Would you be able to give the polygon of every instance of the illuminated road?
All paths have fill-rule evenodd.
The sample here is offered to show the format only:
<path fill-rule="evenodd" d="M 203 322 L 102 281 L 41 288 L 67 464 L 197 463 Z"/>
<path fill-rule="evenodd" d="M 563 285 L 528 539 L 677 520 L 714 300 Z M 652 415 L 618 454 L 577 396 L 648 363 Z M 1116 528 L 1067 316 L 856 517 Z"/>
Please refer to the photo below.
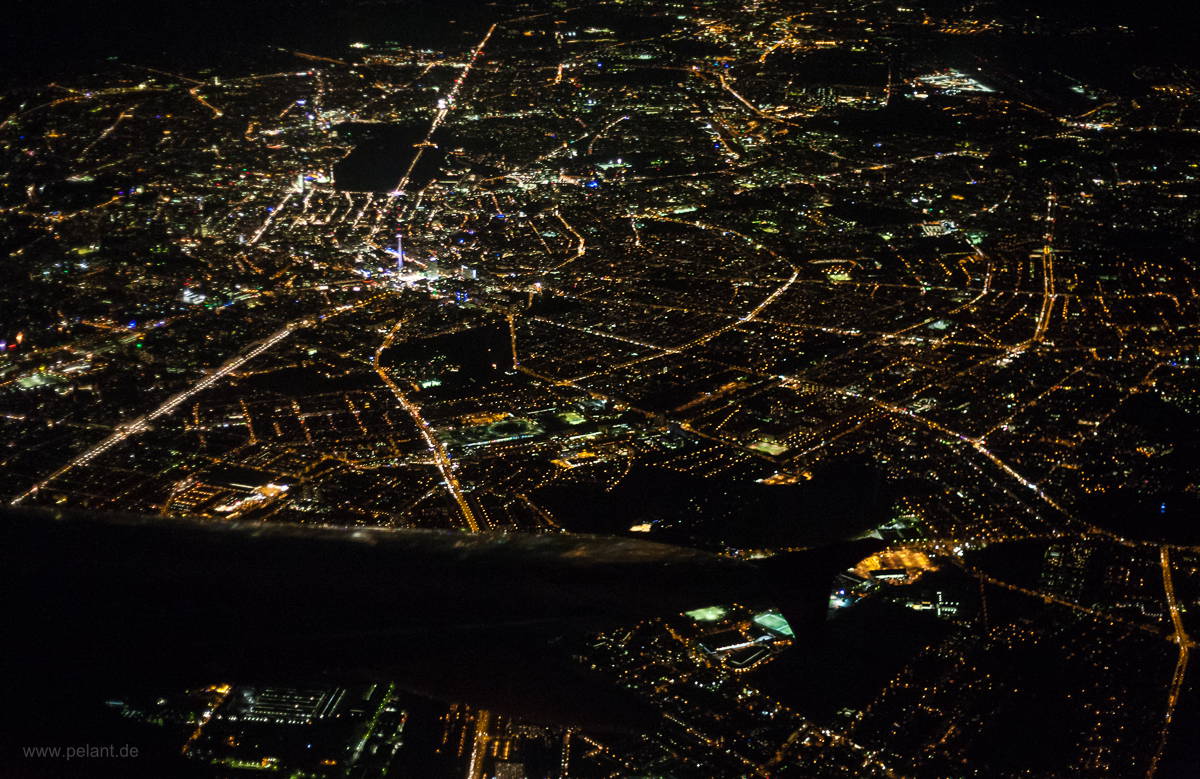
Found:
<path fill-rule="evenodd" d="M 1046 229 L 1041 253 L 1043 282 L 1043 301 L 1032 341 L 1037 342 L 1042 341 L 1048 328 L 1056 297 L 1055 291 L 1053 257 L 1054 251 L 1052 247 L 1054 218 L 1053 213 L 1056 203 L 1056 197 L 1054 193 L 1050 193 L 1047 198 L 1047 204 L 1045 217 Z"/>
<path fill-rule="evenodd" d="M 373 361 L 376 372 L 414 422 L 427 446 L 447 488 L 471 531 L 479 533 L 480 527 L 474 512 L 465 497 L 453 470 L 453 466 L 444 448 L 421 413 L 420 407 L 410 401 L 401 389 L 380 364 L 380 357 L 392 343 L 404 320 L 400 320 L 391 329 L 374 354 Z M 416 153 L 402 177 L 390 194 L 394 197 L 403 194 L 419 161 L 427 148 L 433 145 L 432 138 L 451 110 L 462 86 L 497 26 L 493 24 L 475 48 L 451 89 L 440 102 L 439 107 L 423 141 L 417 145 Z"/>
<path fill-rule="evenodd" d="M 380 356 L 391 344 L 404 320 L 400 320 L 391 329 L 376 351 L 373 360 L 376 372 L 417 426 L 432 455 L 434 461 L 452 498 L 458 506 L 463 517 L 472 532 L 479 532 L 480 527 L 474 512 L 464 496 L 460 485 L 453 472 L 453 466 L 444 448 L 421 413 L 420 407 L 412 403 L 380 364 Z M 425 150 L 433 145 L 432 138 L 453 108 L 458 95 L 470 72 L 498 25 L 492 24 L 473 51 L 449 92 L 439 102 L 438 109 L 422 142 L 417 145 L 415 154 L 404 174 L 390 194 L 394 197 L 403 195 L 414 171 Z"/>
<path fill-rule="evenodd" d="M 188 90 L 188 94 L 198 103 L 212 112 L 214 119 L 223 116 L 223 112 L 207 101 L 199 92 L 199 87 L 194 87 Z"/>
<path fill-rule="evenodd" d="M 420 407 L 410 401 L 405 394 L 382 366 L 380 362 L 381 356 L 392 344 L 397 333 L 406 320 L 401 319 L 395 323 L 377 349 L 373 357 L 374 368 L 382 381 L 392 392 L 400 404 L 413 420 L 432 455 L 434 463 L 439 470 L 448 491 L 458 506 L 471 532 L 480 532 L 480 527 L 476 518 L 462 491 L 461 487 L 453 471 L 453 466 L 444 448 L 421 413 Z"/>
<path fill-rule="evenodd" d="M 89 462 L 130 438 L 148 430 L 156 420 L 170 414 L 191 398 L 209 388 L 246 363 L 270 349 L 288 337 L 298 328 L 310 324 L 307 319 L 287 325 L 251 348 L 228 361 L 211 373 L 207 374 L 190 387 L 174 395 L 148 414 L 119 425 L 113 433 L 60 468 L 12 500 L 10 504 L 17 505 L 70 471 Z"/>
<path fill-rule="evenodd" d="M 553 212 L 563 226 L 572 236 L 577 242 L 573 254 L 568 258 L 562 262 L 550 268 L 549 271 L 556 271 L 582 257 L 586 252 L 586 241 L 582 235 L 576 231 L 574 227 L 567 221 L 556 207 Z"/>
<path fill-rule="evenodd" d="M 1162 571 L 1164 592 L 1173 626 L 1173 631 L 1168 640 L 1178 645 L 1179 652 L 1168 691 L 1167 702 L 1157 748 L 1146 771 L 1146 779 L 1155 776 L 1167 743 L 1174 714 L 1180 698 L 1190 656 L 1190 650 L 1195 644 L 1186 631 L 1172 579 L 1169 547 L 1163 546 L 1160 550 L 1160 566 Z M 1099 610 L 1086 607 L 1049 593 L 1039 592 L 996 579 L 968 565 L 958 555 L 950 555 L 949 559 L 966 572 L 982 582 L 1067 608 L 1113 625 L 1123 625 L 1161 636 L 1157 629 L 1149 625 L 1124 620 Z"/>
<path fill-rule="evenodd" d="M 1160 549 L 1160 564 L 1162 571 L 1164 591 L 1174 630 L 1169 639 L 1179 646 L 1179 653 L 1168 692 L 1167 703 L 1158 745 L 1147 772 L 1146 777 L 1153 777 L 1157 770 L 1167 742 L 1174 713 L 1180 697 L 1189 659 L 1190 649 L 1194 644 L 1185 630 L 1174 588 L 1170 565 L 1169 548 L 1163 545 Z"/>
<path fill-rule="evenodd" d="M 741 94 L 735 90 L 723 73 L 716 74 L 721 87 L 723 88 L 738 101 L 756 115 L 764 119 L 794 126 L 798 126 L 796 123 L 788 121 L 772 114 L 763 111 L 752 103 Z"/>
<path fill-rule="evenodd" d="M 565 324 L 539 317 L 528 318 L 548 324 L 578 330 L 600 337 L 611 338 L 642 347 L 654 349 L 653 353 L 615 364 L 602 370 L 575 377 L 567 382 L 571 384 L 669 355 L 676 355 L 708 342 L 739 326 L 755 319 L 796 283 L 801 270 L 793 265 L 791 275 L 751 310 L 723 326 L 677 346 L 668 346 L 648 343 L 589 328 Z M 733 230 L 717 227 L 703 222 L 678 220 L 655 214 L 641 214 L 642 218 L 687 225 L 703 230 L 735 236 L 752 244 L 757 251 L 763 252 L 775 259 L 783 261 L 779 254 L 755 242 L 752 238 Z M 574 259 L 584 252 L 584 240 L 559 215 L 559 219 L 580 241 Z"/>
<path fill-rule="evenodd" d="M 622 339 L 632 343 L 656 349 L 653 353 L 615 364 L 603 370 L 576 377 L 572 382 L 577 382 L 603 374 L 612 372 L 669 355 L 677 355 L 702 344 L 706 343 L 739 326 L 754 319 L 790 288 L 798 278 L 800 269 L 796 269 L 786 281 L 772 292 L 750 311 L 730 323 L 695 338 L 678 346 L 667 346 L 646 344 L 630 339 Z M 597 330 L 565 325 L 561 325 L 600 336 L 610 335 Z M 560 324 L 536 317 L 530 317 L 551 324 Z"/>
<path fill-rule="evenodd" d="M 1051 604 L 1063 607 L 1101 622 L 1116 626 L 1135 629 L 1162 638 L 1163 634 L 1157 627 L 1143 623 L 1124 619 L 1100 610 L 1081 605 L 1047 592 L 1041 592 L 1007 582 L 993 577 L 969 565 L 960 557 L 952 555 L 947 558 L 969 575 L 981 582 Z"/>
<path fill-rule="evenodd" d="M 412 174 L 426 149 L 433 145 L 432 140 L 434 134 L 441 125 L 453 107 L 456 99 L 471 70 L 498 25 L 492 24 L 482 39 L 473 51 L 466 64 L 446 96 L 439 101 L 438 109 L 423 141 L 417 145 L 417 151 L 405 172 L 391 193 L 392 197 L 403 195 L 409 183 Z"/>
<path fill-rule="evenodd" d="M 214 688 L 217 696 L 204 711 L 201 715 L 195 729 L 183 746 L 181 752 L 186 755 L 197 740 L 201 737 L 204 728 L 211 719 L 212 715 L 226 702 L 232 689 L 231 685 L 223 684 Z"/>
<path fill-rule="evenodd" d="M 268 209 L 268 215 L 263 223 L 249 241 L 248 245 L 254 246 L 261 238 L 272 222 L 274 218 L 286 205 L 295 192 L 289 190 L 280 201 L 274 206 Z"/>
<path fill-rule="evenodd" d="M 1174 629 L 1171 640 L 1185 648 L 1192 647 L 1194 643 L 1187 634 L 1181 616 L 1179 604 L 1174 590 L 1169 557 L 1169 547 L 1163 546 L 1160 550 L 1160 564 L 1162 571 L 1164 586 L 1164 590 Z"/>
<path fill-rule="evenodd" d="M 1069 516 L 1069 512 L 1043 491 L 1039 485 L 1026 478 L 989 450 L 981 439 L 956 431 L 917 413 L 908 408 L 879 399 L 864 393 L 843 389 L 833 389 L 841 394 L 866 400 L 891 413 L 914 420 L 939 433 L 953 437 L 968 445 L 1020 484 L 1030 490 L 1042 501 L 1060 513 Z"/>

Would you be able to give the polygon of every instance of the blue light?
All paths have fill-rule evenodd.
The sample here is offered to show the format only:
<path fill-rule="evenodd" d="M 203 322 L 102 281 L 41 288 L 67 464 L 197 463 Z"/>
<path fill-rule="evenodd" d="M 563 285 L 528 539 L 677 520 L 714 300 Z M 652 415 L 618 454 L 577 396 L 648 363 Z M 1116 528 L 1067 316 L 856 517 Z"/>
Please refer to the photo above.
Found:
<path fill-rule="evenodd" d="M 128 324 L 128 328 L 131 329 L 136 329 L 137 325 L 137 321 L 135 320 L 131 320 Z"/>
<path fill-rule="evenodd" d="M 600 187 L 600 183 L 597 179 L 588 180 L 585 184 L 585 188 L 586 187 L 590 189 L 596 189 Z"/>

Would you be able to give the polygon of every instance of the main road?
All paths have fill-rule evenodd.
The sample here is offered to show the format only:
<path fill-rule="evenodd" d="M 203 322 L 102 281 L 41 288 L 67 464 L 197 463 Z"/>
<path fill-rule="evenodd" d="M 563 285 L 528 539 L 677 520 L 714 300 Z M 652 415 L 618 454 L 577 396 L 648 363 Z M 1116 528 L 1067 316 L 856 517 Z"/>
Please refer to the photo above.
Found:
<path fill-rule="evenodd" d="M 1054 212 L 1057 202 L 1056 194 L 1052 191 L 1047 197 L 1045 220 L 1045 230 L 1041 252 L 1043 285 L 1043 300 L 1031 342 L 1041 342 L 1050 324 L 1051 316 L 1057 296 L 1055 290 L 1054 267 L 1053 263 L 1054 251 L 1052 245 L 1054 238 Z"/>
<path fill-rule="evenodd" d="M 419 406 L 410 400 L 399 386 L 391 377 L 381 363 L 382 354 L 391 346 L 397 333 L 406 320 L 402 319 L 394 324 L 376 350 L 373 359 L 374 367 L 381 380 L 391 391 L 399 403 L 411 417 L 430 452 L 433 460 L 441 475 L 445 486 L 458 507 L 471 532 L 479 533 L 480 527 L 473 511 L 466 499 L 461 487 L 453 471 L 453 465 L 444 447 L 423 415 Z"/>
<path fill-rule="evenodd" d="M 447 95 L 440 100 L 433 120 L 423 141 L 416 146 L 416 153 L 402 177 L 390 194 L 394 196 L 403 195 L 416 166 L 423 154 L 425 149 L 433 145 L 432 139 L 434 134 L 444 121 L 452 108 L 460 90 L 471 70 L 498 25 L 492 24 L 482 39 L 475 48 Z"/>
<path fill-rule="evenodd" d="M 86 464 L 130 438 L 150 429 L 154 421 L 170 414 L 191 398 L 209 388 L 234 371 L 287 338 L 298 328 L 312 324 L 309 320 L 303 319 L 289 324 L 227 361 L 214 371 L 205 375 L 188 388 L 172 396 L 152 411 L 131 421 L 120 424 L 109 436 L 85 451 L 13 499 L 10 504 L 16 505 L 35 494 L 52 482 L 78 467 Z"/>
<path fill-rule="evenodd" d="M 1156 773 L 1167 744 L 1175 711 L 1182 692 L 1190 657 L 1190 650 L 1195 644 L 1186 631 L 1182 618 L 1180 606 L 1174 589 L 1169 550 L 1165 545 L 1160 548 L 1160 565 L 1162 572 L 1165 598 L 1173 626 L 1173 634 L 1168 638 L 1180 648 L 1168 691 L 1167 702 L 1157 747 L 1146 773 L 1147 779 L 1151 779 Z"/>
<path fill-rule="evenodd" d="M 401 319 L 391 328 L 375 352 L 373 361 L 376 372 L 417 426 L 419 433 L 430 451 L 433 460 L 450 495 L 457 505 L 467 525 L 472 532 L 479 532 L 480 526 L 473 510 L 467 500 L 453 471 L 453 465 L 444 447 L 421 412 L 420 407 L 411 401 L 400 387 L 389 375 L 381 363 L 382 354 L 390 347 L 405 320 Z M 433 146 L 433 137 L 452 109 L 463 85 L 498 25 L 492 24 L 472 52 L 448 93 L 440 99 L 436 112 L 423 141 L 416 145 L 415 154 L 400 180 L 390 194 L 394 197 L 402 196 L 409 184 L 413 172 L 426 149 Z"/>
<path fill-rule="evenodd" d="M 190 399 L 211 387 L 252 360 L 285 340 L 295 331 L 339 315 L 368 305 L 379 296 L 375 296 L 353 304 L 342 304 L 320 313 L 294 320 L 260 341 L 255 342 L 211 372 L 204 375 L 189 387 L 173 395 L 149 413 L 118 425 L 111 434 L 64 465 L 10 501 L 10 505 L 17 505 L 34 495 L 53 481 L 100 456 L 132 437 L 149 430 L 156 420 L 169 415 Z"/>

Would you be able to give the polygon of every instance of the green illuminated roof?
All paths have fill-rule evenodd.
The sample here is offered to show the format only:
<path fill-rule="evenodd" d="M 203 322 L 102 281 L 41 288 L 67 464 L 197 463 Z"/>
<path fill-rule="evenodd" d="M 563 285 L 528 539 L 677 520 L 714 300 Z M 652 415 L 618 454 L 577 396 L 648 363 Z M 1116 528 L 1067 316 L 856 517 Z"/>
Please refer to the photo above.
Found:
<path fill-rule="evenodd" d="M 754 622 L 770 630 L 788 637 L 794 637 L 794 633 L 788 622 L 777 612 L 770 611 L 756 615 L 753 619 Z"/>
<path fill-rule="evenodd" d="M 685 615 L 696 621 L 715 621 L 719 620 L 725 616 L 727 612 L 724 608 L 717 606 L 702 608 L 691 611 L 685 612 Z"/>

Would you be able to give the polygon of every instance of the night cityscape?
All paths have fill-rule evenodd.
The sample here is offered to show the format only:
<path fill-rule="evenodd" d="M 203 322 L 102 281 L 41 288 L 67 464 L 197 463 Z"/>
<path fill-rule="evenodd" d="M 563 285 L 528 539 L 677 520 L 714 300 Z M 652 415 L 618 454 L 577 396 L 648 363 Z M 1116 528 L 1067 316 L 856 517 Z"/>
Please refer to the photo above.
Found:
<path fill-rule="evenodd" d="M 1124 6 L 1008 0 L 297 0 L 93 7 L 78 13 L 55 0 L 12 12 L 0 62 L 0 557 L 6 698 L 0 726 L 0 777 L 599 779 L 603 777 L 1200 777 L 1200 671 L 1190 664 L 1200 592 L 1200 52 L 1191 15 L 1165 0 Z"/>

